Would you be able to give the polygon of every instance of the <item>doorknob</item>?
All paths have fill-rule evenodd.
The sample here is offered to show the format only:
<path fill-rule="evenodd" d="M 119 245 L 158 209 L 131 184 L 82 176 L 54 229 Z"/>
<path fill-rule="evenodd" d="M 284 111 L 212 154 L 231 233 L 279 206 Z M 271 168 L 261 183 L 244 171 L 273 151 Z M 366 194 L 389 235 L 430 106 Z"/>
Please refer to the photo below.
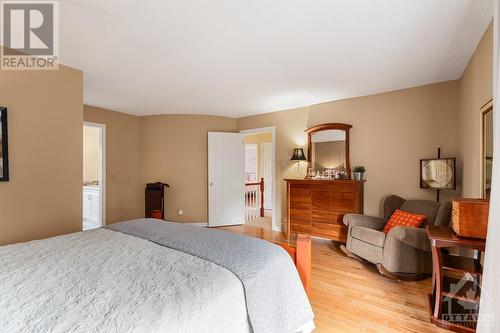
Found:
<path fill-rule="evenodd" d="M 213 182 L 209 182 L 211 183 L 209 184 L 211 187 L 215 185 L 214 184 Z"/>

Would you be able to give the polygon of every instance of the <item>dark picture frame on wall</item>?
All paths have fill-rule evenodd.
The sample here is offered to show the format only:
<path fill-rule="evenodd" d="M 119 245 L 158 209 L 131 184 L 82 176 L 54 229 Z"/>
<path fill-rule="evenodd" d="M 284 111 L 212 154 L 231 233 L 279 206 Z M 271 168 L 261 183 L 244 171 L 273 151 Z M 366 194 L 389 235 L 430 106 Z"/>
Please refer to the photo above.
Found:
<path fill-rule="evenodd" d="M 431 189 L 445 189 L 456 190 L 456 175 L 455 158 L 438 158 L 434 159 L 420 159 L 420 188 Z"/>
<path fill-rule="evenodd" d="M 9 181 L 9 170 L 8 149 L 8 127 L 7 112 L 7 108 L 3 107 L 0 107 L 0 131 L 1 129 L 0 136 L 0 182 Z"/>

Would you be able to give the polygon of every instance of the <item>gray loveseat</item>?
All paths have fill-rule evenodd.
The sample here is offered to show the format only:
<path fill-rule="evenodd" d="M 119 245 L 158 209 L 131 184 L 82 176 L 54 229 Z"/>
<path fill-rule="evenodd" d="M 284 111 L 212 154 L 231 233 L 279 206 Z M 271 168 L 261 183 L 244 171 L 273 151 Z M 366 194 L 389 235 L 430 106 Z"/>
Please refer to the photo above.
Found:
<path fill-rule="evenodd" d="M 345 214 L 343 221 L 348 227 L 347 245 L 342 250 L 352 257 L 366 260 L 376 265 L 381 273 L 392 278 L 405 279 L 417 279 L 425 277 L 432 273 L 432 261 L 430 249 L 430 243 L 426 235 L 425 226 L 430 225 L 439 225 L 448 226 L 451 218 L 451 202 L 442 203 L 425 200 L 406 200 L 398 196 L 390 195 L 384 202 L 384 218 L 375 217 L 357 214 Z M 405 211 L 426 215 L 426 219 L 420 228 L 404 227 L 395 227 L 386 234 L 382 231 L 387 221 L 394 211 L 398 208 Z"/>

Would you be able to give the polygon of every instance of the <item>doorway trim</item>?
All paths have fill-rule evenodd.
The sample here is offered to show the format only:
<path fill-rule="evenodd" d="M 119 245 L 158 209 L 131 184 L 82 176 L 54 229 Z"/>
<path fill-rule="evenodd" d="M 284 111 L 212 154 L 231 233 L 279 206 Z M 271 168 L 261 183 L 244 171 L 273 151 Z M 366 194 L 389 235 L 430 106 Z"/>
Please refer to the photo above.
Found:
<path fill-rule="evenodd" d="M 273 152 L 272 142 L 265 142 L 260 145 L 260 153 L 262 157 L 262 161 L 260 161 L 262 166 L 262 173 L 261 177 L 265 178 L 266 173 L 265 169 L 265 165 L 264 165 L 267 159 L 266 156 L 266 150 L 271 149 L 271 153 Z M 267 207 L 272 209 L 272 195 L 266 196 L 267 200 L 264 201 L 264 210 Z M 272 155 L 273 154 L 271 154 L 271 158 L 269 162 L 271 163 L 271 173 L 267 176 L 272 179 L 273 175 L 272 170 L 273 170 Z M 272 194 L 272 189 L 270 189 L 270 193 Z M 269 202 L 269 196 L 271 200 Z M 271 205 L 268 204 L 271 203 Z"/>
<path fill-rule="evenodd" d="M 99 207 L 99 211 L 101 226 L 102 227 L 106 225 L 106 125 L 104 124 L 84 121 L 84 126 L 91 127 L 99 129 L 99 141 L 100 145 L 99 150 L 99 156 L 100 160 L 99 167 L 99 196 L 100 202 Z"/>
<path fill-rule="evenodd" d="M 486 104 L 481 107 L 480 117 L 480 176 L 480 189 L 481 197 L 484 198 L 486 197 L 485 179 L 486 175 L 486 164 L 484 163 L 485 157 L 485 136 L 484 138 L 485 130 L 485 117 L 489 112 L 493 112 L 493 98 L 486 103 Z"/>
<path fill-rule="evenodd" d="M 240 130 L 240 133 L 248 134 L 267 133 L 272 133 L 272 147 L 273 151 L 272 156 L 272 177 L 273 181 L 272 198 L 272 231 L 281 231 L 281 223 L 278 223 L 276 216 L 276 131 L 275 126 L 269 126 L 267 127 L 255 128 L 243 130 Z"/>

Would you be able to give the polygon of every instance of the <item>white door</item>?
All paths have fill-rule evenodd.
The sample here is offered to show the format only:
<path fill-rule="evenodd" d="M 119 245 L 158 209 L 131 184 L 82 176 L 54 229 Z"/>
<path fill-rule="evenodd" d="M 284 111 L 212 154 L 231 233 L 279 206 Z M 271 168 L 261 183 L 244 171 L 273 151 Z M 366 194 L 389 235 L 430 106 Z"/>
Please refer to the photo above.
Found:
<path fill-rule="evenodd" d="M 272 161 L 273 152 L 272 149 L 272 143 L 262 143 L 262 169 L 264 181 L 264 208 L 269 210 L 272 209 L 272 190 L 273 186 L 272 169 L 273 168 Z"/>
<path fill-rule="evenodd" d="M 245 172 L 244 157 L 245 153 L 244 144 L 244 135 L 240 133 L 230 133 L 208 132 L 208 172 L 209 214 L 208 223 L 209 227 L 241 224 L 245 223 L 244 208 L 244 182 Z"/>

